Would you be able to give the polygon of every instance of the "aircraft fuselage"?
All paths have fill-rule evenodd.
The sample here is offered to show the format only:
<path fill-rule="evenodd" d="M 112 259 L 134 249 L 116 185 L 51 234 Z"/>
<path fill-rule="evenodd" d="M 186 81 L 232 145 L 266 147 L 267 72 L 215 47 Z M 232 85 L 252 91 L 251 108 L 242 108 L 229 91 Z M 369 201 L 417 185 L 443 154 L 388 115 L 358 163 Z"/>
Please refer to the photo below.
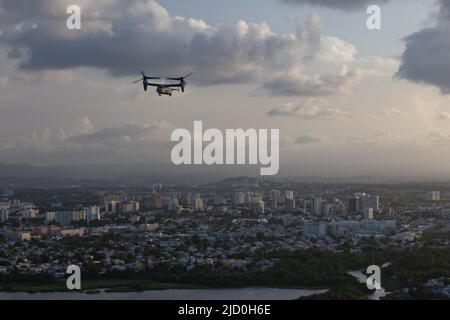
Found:
<path fill-rule="evenodd" d="M 164 86 L 158 86 L 156 90 L 157 92 L 160 96 L 163 95 L 167 95 L 172 96 L 172 94 L 174 90 L 173 88 Z"/>

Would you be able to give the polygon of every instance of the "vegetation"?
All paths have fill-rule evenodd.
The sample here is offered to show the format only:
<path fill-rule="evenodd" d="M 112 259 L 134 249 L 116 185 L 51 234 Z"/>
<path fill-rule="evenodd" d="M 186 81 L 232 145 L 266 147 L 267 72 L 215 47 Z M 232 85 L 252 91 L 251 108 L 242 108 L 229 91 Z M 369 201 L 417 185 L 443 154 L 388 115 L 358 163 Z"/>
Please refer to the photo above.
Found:
<path fill-rule="evenodd" d="M 256 287 L 305 288 L 326 288 L 330 290 L 326 293 L 311 297 L 311 299 L 365 299 L 371 292 L 353 277 L 346 273 L 351 270 L 362 270 L 372 263 L 372 255 L 365 253 L 333 252 L 315 249 L 294 252 L 288 251 L 263 252 L 255 252 L 255 259 L 276 261 L 273 267 L 266 271 L 258 271 L 250 267 L 248 271 L 235 270 L 219 263 L 213 267 L 208 265 L 199 265 L 188 271 L 180 265 L 159 264 L 150 269 L 138 273 L 113 271 L 99 277 L 94 271 L 83 273 L 83 289 L 88 290 L 104 288 L 115 291 L 127 291 L 175 288 L 223 288 Z M 382 285 L 388 291 L 393 293 L 392 298 L 405 297 L 397 292 L 406 287 L 410 298 L 443 298 L 422 285 L 429 279 L 440 278 L 450 278 L 450 250 L 444 249 L 423 248 L 409 251 L 386 250 L 375 254 L 377 264 L 391 262 L 389 266 L 382 269 Z M 65 291 L 65 282 L 49 276 L 31 276 L 16 272 L 10 275 L 0 277 L 0 291 Z"/>

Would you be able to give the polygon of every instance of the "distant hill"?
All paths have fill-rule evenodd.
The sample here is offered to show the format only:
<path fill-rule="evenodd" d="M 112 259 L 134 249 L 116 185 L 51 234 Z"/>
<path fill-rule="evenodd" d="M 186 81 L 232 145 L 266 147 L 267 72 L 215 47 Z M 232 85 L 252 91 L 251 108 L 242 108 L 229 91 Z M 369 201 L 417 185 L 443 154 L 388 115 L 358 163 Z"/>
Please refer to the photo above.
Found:
<path fill-rule="evenodd" d="M 8 164 L 0 163 L 0 185 L 6 185 L 19 183 L 22 185 L 31 185 L 42 184 L 49 185 L 58 181 L 66 180 L 65 183 L 89 182 L 89 184 L 96 180 L 103 183 L 109 181 L 116 184 L 121 183 L 135 185 L 143 185 L 155 183 L 175 184 L 182 183 L 201 184 L 216 181 L 227 177 L 226 172 L 209 167 L 192 167 L 187 170 L 170 164 L 160 164 L 156 165 L 140 164 L 72 165 L 50 166 L 37 166 L 25 164 Z"/>
<path fill-rule="evenodd" d="M 170 164 L 107 164 L 38 166 L 26 164 L 8 164 L 0 163 L 0 186 L 13 184 L 28 185 L 79 184 L 85 185 L 102 184 L 148 185 L 153 183 L 203 185 L 213 183 L 220 182 L 222 186 L 252 186 L 259 182 L 272 180 L 311 183 L 370 183 L 375 184 L 390 183 L 450 181 L 444 177 L 436 178 L 378 175 L 365 175 L 342 177 L 329 177 L 308 175 L 260 177 L 258 168 L 250 168 L 246 166 L 186 166 L 180 167 Z"/>

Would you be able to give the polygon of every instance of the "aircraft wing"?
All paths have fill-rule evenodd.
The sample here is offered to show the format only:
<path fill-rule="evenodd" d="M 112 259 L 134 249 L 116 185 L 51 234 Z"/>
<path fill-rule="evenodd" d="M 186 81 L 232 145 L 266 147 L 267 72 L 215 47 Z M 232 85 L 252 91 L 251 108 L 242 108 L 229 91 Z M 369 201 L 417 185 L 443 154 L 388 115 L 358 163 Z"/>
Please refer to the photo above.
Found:
<path fill-rule="evenodd" d="M 163 86 L 170 87 L 180 87 L 183 85 L 179 84 L 166 84 Z"/>
<path fill-rule="evenodd" d="M 155 86 L 156 87 L 161 85 L 162 84 L 152 83 L 147 82 L 147 86 Z"/>

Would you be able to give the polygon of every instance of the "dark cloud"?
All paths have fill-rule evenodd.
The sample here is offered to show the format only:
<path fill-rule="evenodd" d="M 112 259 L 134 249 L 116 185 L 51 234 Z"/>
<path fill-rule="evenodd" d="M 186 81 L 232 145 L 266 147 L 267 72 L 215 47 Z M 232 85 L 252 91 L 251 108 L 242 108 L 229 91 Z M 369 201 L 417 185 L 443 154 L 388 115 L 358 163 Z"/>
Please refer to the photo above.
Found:
<path fill-rule="evenodd" d="M 450 0 L 440 0 L 440 9 L 437 15 L 436 26 L 425 28 L 409 36 L 404 39 L 406 48 L 401 57 L 401 65 L 395 77 L 409 80 L 416 83 L 424 83 L 433 85 L 439 88 L 443 94 L 450 94 L 450 35 Z"/>
<path fill-rule="evenodd" d="M 319 16 L 313 16 L 302 26 L 298 27 L 292 35 L 285 36 L 274 33 L 267 24 L 255 24 L 241 21 L 234 26 L 211 27 L 201 20 L 172 16 L 161 6 L 153 0 L 107 1 L 81 1 L 82 15 L 82 30 L 66 30 L 66 8 L 71 3 L 67 0 L 42 0 L 34 12 L 35 1 L 25 0 L 29 6 L 20 1 L 0 0 L 0 25 L 4 32 L 0 42 L 10 48 L 10 57 L 18 60 L 19 68 L 26 71 L 57 70 L 85 67 L 105 70 L 115 76 L 131 76 L 142 70 L 154 76 L 174 76 L 194 71 L 195 75 L 191 80 L 205 85 L 229 83 L 254 83 L 270 93 L 296 95 L 319 95 L 336 93 L 349 82 L 345 81 L 351 74 L 340 76 L 310 76 L 304 73 L 304 66 L 320 49 L 321 34 Z"/>
<path fill-rule="evenodd" d="M 299 4 L 303 5 L 306 4 L 310 5 L 326 7 L 331 9 L 350 10 L 358 10 L 362 8 L 367 7 L 370 5 L 383 4 L 388 2 L 391 0 L 331 0 L 281 0 L 282 2 L 290 4 Z"/>

